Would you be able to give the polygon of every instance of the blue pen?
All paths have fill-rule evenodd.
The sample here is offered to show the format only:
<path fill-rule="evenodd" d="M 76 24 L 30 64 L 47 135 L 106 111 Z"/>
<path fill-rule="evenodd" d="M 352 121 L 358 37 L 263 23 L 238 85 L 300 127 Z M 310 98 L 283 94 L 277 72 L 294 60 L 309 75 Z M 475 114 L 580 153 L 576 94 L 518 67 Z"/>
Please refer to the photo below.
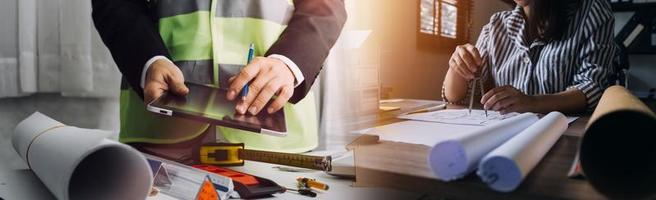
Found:
<path fill-rule="evenodd" d="M 251 64 L 250 63 L 254 57 L 254 45 L 252 42 L 249 47 L 248 55 L 247 60 L 247 64 Z M 249 90 L 248 91 L 249 85 L 247 82 L 242 89 L 241 94 L 242 100 L 244 100 L 248 94 Z"/>

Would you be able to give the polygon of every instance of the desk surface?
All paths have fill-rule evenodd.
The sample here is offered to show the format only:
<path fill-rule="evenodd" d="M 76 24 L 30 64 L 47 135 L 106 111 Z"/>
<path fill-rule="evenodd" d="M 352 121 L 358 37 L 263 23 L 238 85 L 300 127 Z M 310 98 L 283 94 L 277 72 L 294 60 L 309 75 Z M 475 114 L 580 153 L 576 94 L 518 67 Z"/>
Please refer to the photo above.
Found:
<path fill-rule="evenodd" d="M 502 193 L 496 192 L 486 186 L 475 174 L 471 174 L 463 179 L 447 183 L 437 180 L 375 170 L 361 166 L 357 170 L 358 176 L 379 177 L 359 185 L 372 185 L 397 188 L 418 193 L 422 193 L 432 196 L 450 199 L 565 199 L 601 199 L 606 198 L 593 189 L 591 185 L 585 180 L 571 179 L 566 176 L 575 158 L 580 139 L 584 132 L 589 116 L 583 116 L 572 123 L 561 138 L 527 177 L 518 189 L 510 193 Z M 381 141 L 371 143 L 372 140 L 363 139 L 374 146 L 365 144 L 364 148 L 372 148 L 376 151 L 383 149 L 394 149 L 394 151 L 418 151 L 416 149 L 400 147 L 391 142 Z M 403 121 L 389 116 L 393 116 L 403 111 L 379 114 L 376 126 Z M 462 108 L 459 106 L 451 106 L 448 108 Z"/>
<path fill-rule="evenodd" d="M 312 170 L 300 172 L 286 172 L 273 168 L 277 165 L 258 162 L 253 162 L 247 161 L 245 165 L 240 167 L 233 167 L 232 169 L 270 179 L 285 187 L 295 188 L 296 178 L 300 176 L 317 179 L 329 185 L 330 189 L 326 192 L 321 192 L 317 194 L 319 199 L 417 199 L 421 196 L 415 193 L 392 189 L 377 187 L 351 187 L 353 180 L 347 179 L 342 179 L 317 171 Z M 26 169 L 22 169 L 10 168 L 5 165 L 0 165 L 0 198 L 7 200 L 29 200 L 33 199 L 46 200 L 55 199 L 46 188 L 32 172 Z M 267 199 L 316 199 L 299 195 L 292 192 L 286 192 Z M 151 199 L 168 199 L 166 198 L 148 198 Z"/>
<path fill-rule="evenodd" d="M 318 199 L 419 199 L 431 191 L 444 191 L 443 189 L 435 190 L 434 180 L 424 179 L 416 179 L 416 184 L 406 191 L 377 187 L 352 187 L 353 180 L 337 178 L 318 171 L 286 172 L 274 168 L 275 165 L 257 162 L 251 162 L 247 161 L 245 166 L 232 168 L 235 170 L 256 175 L 273 180 L 285 187 L 294 187 L 296 178 L 300 176 L 315 178 L 324 182 L 331 186 L 329 191 L 318 194 Z M 40 181 L 26 167 L 21 161 L 16 159 L 17 155 L 10 145 L 0 145 L 0 197 L 6 200 L 21 199 L 54 199 Z M 582 134 L 587 118 L 583 117 L 571 125 L 566 134 L 571 136 L 561 138 L 555 148 L 550 152 L 545 160 L 549 160 L 549 157 L 563 157 L 562 161 L 551 164 L 540 164 L 531 174 L 528 180 L 520 187 L 525 188 L 532 188 L 531 192 L 541 193 L 548 192 L 558 192 L 568 185 L 561 183 L 560 172 L 570 165 L 573 158 L 573 149 L 576 145 L 576 137 Z M 467 194 L 473 191 L 482 192 L 483 196 L 477 196 L 485 198 L 487 193 L 493 193 L 493 191 L 481 184 L 477 177 L 471 176 L 461 182 L 449 183 L 443 188 L 452 188 L 449 192 L 456 194 Z M 401 121 L 394 117 L 400 113 L 419 108 L 431 106 L 431 101 L 418 107 L 401 106 L 401 110 L 381 113 L 372 120 L 356 125 L 359 127 L 364 128 L 385 124 Z M 274 199 L 311 199 L 291 192 L 275 195 Z M 551 178 L 552 177 L 548 187 L 536 189 L 535 185 L 541 185 L 538 180 Z M 421 190 L 420 192 L 410 192 L 410 189 Z M 390 178 L 394 179 L 396 175 L 391 174 Z M 455 197 L 463 197 L 462 195 L 451 195 Z M 585 197 L 596 197 L 594 196 L 580 196 Z M 465 197 L 476 197 L 471 195 Z"/>

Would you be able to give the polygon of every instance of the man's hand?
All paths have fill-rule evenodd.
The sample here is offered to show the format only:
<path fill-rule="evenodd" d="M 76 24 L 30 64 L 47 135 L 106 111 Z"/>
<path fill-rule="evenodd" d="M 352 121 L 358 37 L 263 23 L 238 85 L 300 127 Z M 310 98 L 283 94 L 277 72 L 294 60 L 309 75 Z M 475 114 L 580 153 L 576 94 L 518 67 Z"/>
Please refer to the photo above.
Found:
<path fill-rule="evenodd" d="M 174 64 L 167 60 L 163 59 L 160 59 L 156 61 L 148 68 L 145 80 L 144 89 L 144 100 L 146 104 L 147 104 L 158 98 L 166 91 L 168 91 L 174 94 L 183 96 L 187 94 L 189 90 L 184 84 L 184 78 L 182 73 L 178 67 Z"/>
<path fill-rule="evenodd" d="M 508 85 L 506 86 L 497 87 L 489 91 L 483 96 L 481 100 L 481 104 L 483 104 L 484 108 L 499 111 L 503 114 L 511 112 L 531 112 L 535 111 L 536 99 L 534 96 L 527 95 L 513 87 Z"/>
<path fill-rule="evenodd" d="M 227 96 L 228 100 L 234 100 L 239 96 L 244 84 L 249 83 L 249 91 L 246 97 L 239 102 L 236 107 L 236 111 L 241 114 L 249 113 L 255 115 L 260 112 L 267 103 L 276 95 L 277 96 L 270 105 L 267 110 L 268 113 L 273 113 L 281 109 L 284 105 L 291 97 L 294 91 L 294 77 L 290 69 L 280 60 L 273 58 L 257 57 L 238 74 L 230 79 L 230 84 Z"/>

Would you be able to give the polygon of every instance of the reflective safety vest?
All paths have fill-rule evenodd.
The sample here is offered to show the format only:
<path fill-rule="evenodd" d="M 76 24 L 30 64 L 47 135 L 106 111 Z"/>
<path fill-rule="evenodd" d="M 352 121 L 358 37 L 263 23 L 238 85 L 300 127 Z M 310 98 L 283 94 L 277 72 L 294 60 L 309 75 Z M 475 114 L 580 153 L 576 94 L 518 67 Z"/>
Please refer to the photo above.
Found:
<path fill-rule="evenodd" d="M 220 87 L 228 87 L 228 79 L 239 72 L 246 64 L 249 43 L 255 44 L 255 56 L 262 56 L 278 38 L 289 22 L 294 9 L 292 0 L 151 0 L 158 17 L 158 26 L 160 35 L 170 53 L 172 61 L 181 69 L 186 81 L 213 84 Z M 132 89 L 123 88 L 120 97 L 121 107 L 120 111 L 121 121 L 120 142 L 140 142 L 165 144 L 181 142 L 197 137 L 209 128 L 216 128 L 207 124 L 179 118 L 173 118 L 147 111 L 142 99 Z M 288 104 L 284 106 L 288 136 L 278 137 L 223 127 L 217 127 L 217 132 L 230 142 L 245 143 L 246 148 L 287 152 L 302 152 L 310 150 L 318 146 L 318 126 L 317 109 L 313 92 L 309 92 L 305 98 L 296 104 Z"/>

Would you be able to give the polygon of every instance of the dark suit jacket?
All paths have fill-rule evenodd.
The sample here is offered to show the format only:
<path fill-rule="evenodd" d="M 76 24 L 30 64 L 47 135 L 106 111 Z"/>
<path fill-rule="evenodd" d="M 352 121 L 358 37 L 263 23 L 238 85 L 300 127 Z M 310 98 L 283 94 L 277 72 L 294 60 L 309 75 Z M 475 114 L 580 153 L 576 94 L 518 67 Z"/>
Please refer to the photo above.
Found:
<path fill-rule="evenodd" d="M 141 75 L 145 62 L 156 55 L 162 55 L 170 57 L 156 27 L 156 18 L 145 0 L 92 0 L 93 10 L 92 15 L 94 23 L 103 41 L 110 51 L 124 78 L 135 91 L 143 97 L 143 92 L 140 86 Z M 279 38 L 267 52 L 265 56 L 276 54 L 284 55 L 297 64 L 306 80 L 296 88 L 290 102 L 295 103 L 304 98 L 321 70 L 324 61 L 339 35 L 346 19 L 346 13 L 343 0 L 294 0 L 295 10 L 287 27 Z"/>

